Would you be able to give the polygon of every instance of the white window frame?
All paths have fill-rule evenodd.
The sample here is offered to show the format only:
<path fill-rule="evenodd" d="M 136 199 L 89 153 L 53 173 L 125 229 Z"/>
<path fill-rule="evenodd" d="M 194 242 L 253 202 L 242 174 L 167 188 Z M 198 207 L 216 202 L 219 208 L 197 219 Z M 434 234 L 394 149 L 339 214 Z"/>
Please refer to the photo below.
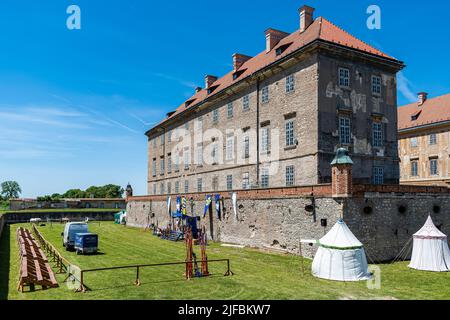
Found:
<path fill-rule="evenodd" d="M 168 155 L 167 160 L 168 164 L 167 162 L 167 170 L 169 174 L 172 173 L 172 156 L 170 155 Z"/>
<path fill-rule="evenodd" d="M 202 178 L 198 178 L 197 181 L 197 192 L 203 192 L 203 180 Z"/>
<path fill-rule="evenodd" d="M 339 117 L 339 136 L 340 144 L 345 145 L 350 145 L 351 143 L 351 119 L 348 117 Z"/>
<path fill-rule="evenodd" d="M 289 187 L 294 186 L 295 184 L 295 166 L 293 165 L 289 165 L 291 166 L 286 166 L 285 173 L 286 186 Z"/>
<path fill-rule="evenodd" d="M 198 166 L 203 166 L 204 162 L 203 159 L 203 143 L 201 143 L 197 145 L 196 160 L 197 167 Z"/>
<path fill-rule="evenodd" d="M 347 68 L 340 67 L 338 70 L 339 82 L 339 86 L 343 88 L 350 88 L 350 70 Z"/>
<path fill-rule="evenodd" d="M 218 123 L 219 119 L 219 111 L 220 110 L 216 109 L 212 111 L 212 117 L 213 123 Z"/>
<path fill-rule="evenodd" d="M 293 74 L 291 74 L 287 76 L 285 80 L 286 80 L 286 93 L 291 93 L 295 91 L 295 75 Z"/>
<path fill-rule="evenodd" d="M 243 153 L 244 159 L 246 159 L 250 158 L 250 139 L 249 135 L 245 135 L 243 138 Z"/>
<path fill-rule="evenodd" d="M 242 174 L 242 184 L 243 190 L 249 190 L 250 188 L 250 177 L 249 172 L 246 172 Z"/>
<path fill-rule="evenodd" d="M 264 127 L 266 128 L 262 128 L 261 133 L 261 152 L 264 154 L 266 154 L 270 152 L 270 131 L 269 127 Z"/>
<path fill-rule="evenodd" d="M 417 160 L 412 160 L 411 163 L 411 176 L 414 177 L 418 177 L 419 175 L 419 161 Z"/>
<path fill-rule="evenodd" d="M 372 87 L 372 94 L 375 95 L 380 96 L 381 94 L 381 88 L 382 80 L 380 76 L 378 76 L 372 75 L 371 79 Z"/>
<path fill-rule="evenodd" d="M 417 148 L 418 146 L 418 138 L 416 137 L 412 137 L 410 140 L 410 147 L 413 148 Z"/>
<path fill-rule="evenodd" d="M 383 185 L 384 183 L 384 168 L 382 167 L 375 166 L 373 169 L 373 184 L 376 185 Z"/>
<path fill-rule="evenodd" d="M 439 166 L 438 159 L 431 159 L 429 160 L 430 166 L 430 176 L 438 176 L 439 174 Z"/>
<path fill-rule="evenodd" d="M 186 194 L 189 193 L 189 180 L 185 180 L 184 183 L 184 191 Z"/>
<path fill-rule="evenodd" d="M 228 137 L 226 141 L 226 160 L 229 161 L 234 160 L 234 140 L 235 140 L 234 136 L 232 137 Z"/>
<path fill-rule="evenodd" d="M 157 176 L 157 160 L 155 157 L 152 161 L 152 176 L 155 177 Z"/>
<path fill-rule="evenodd" d="M 190 149 L 189 147 L 185 147 L 184 150 L 183 154 L 184 160 L 184 168 L 185 170 L 189 169 L 190 163 L 189 164 L 190 160 Z"/>
<path fill-rule="evenodd" d="M 261 171 L 261 187 L 264 188 L 269 188 L 270 184 L 269 169 L 267 168 L 262 168 Z"/>
<path fill-rule="evenodd" d="M 294 119 L 290 119 L 285 121 L 285 145 L 286 147 L 290 147 L 295 146 L 295 124 Z"/>
<path fill-rule="evenodd" d="M 380 122 L 374 122 L 372 125 L 372 141 L 373 147 L 383 147 L 384 143 L 383 142 L 384 137 L 383 136 L 383 124 Z"/>
<path fill-rule="evenodd" d="M 175 194 L 179 194 L 180 187 L 180 183 L 181 182 L 177 181 L 175 183 Z"/>
<path fill-rule="evenodd" d="M 428 140 L 430 146 L 433 145 L 437 145 L 438 139 L 438 137 L 436 133 L 433 133 L 429 135 L 429 140 L 428 138 L 429 142 Z"/>
<path fill-rule="evenodd" d="M 261 91 L 261 99 L 263 100 L 261 100 L 263 104 L 264 104 L 268 103 L 270 98 L 269 93 L 269 86 L 264 86 Z"/>
<path fill-rule="evenodd" d="M 250 97 L 249 95 L 245 95 L 242 99 L 243 107 L 243 112 L 246 112 L 250 110 Z"/>
<path fill-rule="evenodd" d="M 228 119 L 232 119 L 234 116 L 234 109 L 233 102 L 231 102 L 227 104 L 227 117 Z"/>
<path fill-rule="evenodd" d="M 229 191 L 233 190 L 233 175 L 227 175 L 227 190 Z"/>

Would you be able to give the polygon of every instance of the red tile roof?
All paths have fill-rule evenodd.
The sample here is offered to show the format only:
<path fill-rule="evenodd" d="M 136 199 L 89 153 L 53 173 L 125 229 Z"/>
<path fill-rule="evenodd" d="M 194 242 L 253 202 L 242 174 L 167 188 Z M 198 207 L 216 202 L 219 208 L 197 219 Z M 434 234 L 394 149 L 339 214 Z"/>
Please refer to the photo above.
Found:
<path fill-rule="evenodd" d="M 242 73 L 237 80 L 233 79 L 233 71 L 214 82 L 213 87 L 216 87 L 214 93 L 219 92 L 240 80 L 287 56 L 297 50 L 316 40 L 322 40 L 358 50 L 384 58 L 396 61 L 396 59 L 380 51 L 351 35 L 324 18 L 319 16 L 303 33 L 297 31 L 289 35 L 283 39 L 269 52 L 264 51 L 261 53 L 245 62 L 239 69 Z M 168 118 L 154 127 L 158 127 L 168 120 L 174 117 L 188 109 L 193 108 L 208 98 L 207 90 L 203 89 L 187 100 L 192 101 L 188 106 L 184 103 Z M 277 48 L 290 44 L 286 50 L 280 55 L 276 55 Z"/>
<path fill-rule="evenodd" d="M 409 129 L 412 128 L 446 121 L 450 120 L 450 94 L 426 100 L 422 106 L 418 106 L 418 102 L 403 106 L 398 109 L 398 126 L 399 130 Z M 417 116 L 417 120 L 412 119 L 413 116 Z"/>

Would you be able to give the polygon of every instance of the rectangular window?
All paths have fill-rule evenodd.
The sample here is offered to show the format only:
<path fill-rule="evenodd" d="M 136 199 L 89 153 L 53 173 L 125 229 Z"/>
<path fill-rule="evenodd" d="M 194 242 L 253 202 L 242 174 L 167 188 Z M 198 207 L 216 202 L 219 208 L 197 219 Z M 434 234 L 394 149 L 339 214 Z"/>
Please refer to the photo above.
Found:
<path fill-rule="evenodd" d="M 350 119 L 345 117 L 341 117 L 339 120 L 340 126 L 340 131 L 339 129 L 340 135 L 340 143 L 343 144 L 350 144 L 351 142 L 351 123 Z"/>
<path fill-rule="evenodd" d="M 437 135 L 435 134 L 430 134 L 429 139 L 429 145 L 436 145 L 437 143 Z"/>
<path fill-rule="evenodd" d="M 372 138 L 373 142 L 372 142 L 374 147 L 382 147 L 383 145 L 383 127 L 382 123 L 373 123 L 372 130 Z"/>
<path fill-rule="evenodd" d="M 436 159 L 430 159 L 430 175 L 433 176 L 437 176 L 439 172 L 438 169 L 438 160 Z"/>
<path fill-rule="evenodd" d="M 157 187 L 156 183 L 154 184 L 153 185 L 153 195 L 156 195 L 157 193 Z"/>
<path fill-rule="evenodd" d="M 160 174 L 163 175 L 165 174 L 165 161 L 164 157 L 161 157 L 160 162 Z"/>
<path fill-rule="evenodd" d="M 227 190 L 229 191 L 233 190 L 233 176 L 231 175 L 227 175 Z"/>
<path fill-rule="evenodd" d="M 243 111 L 246 112 L 244 111 L 249 111 L 250 109 L 249 95 L 247 95 L 243 97 Z"/>
<path fill-rule="evenodd" d="M 153 142 L 153 148 L 156 148 L 157 146 L 157 142 L 155 137 L 152 142 Z"/>
<path fill-rule="evenodd" d="M 229 161 L 233 160 L 235 158 L 233 157 L 234 151 L 234 137 L 228 137 L 226 141 L 226 160 Z"/>
<path fill-rule="evenodd" d="M 176 181 L 175 184 L 175 193 L 178 194 L 179 194 L 180 186 L 180 185 L 179 181 Z"/>
<path fill-rule="evenodd" d="M 160 139 L 161 141 L 160 142 L 162 147 L 165 143 L 165 135 L 163 135 L 165 134 L 161 135 Z"/>
<path fill-rule="evenodd" d="M 382 167 L 374 167 L 373 170 L 373 184 L 377 185 L 381 185 L 384 184 L 384 168 Z"/>
<path fill-rule="evenodd" d="M 339 86 L 347 88 L 351 87 L 350 86 L 350 73 L 349 69 L 343 68 L 339 68 Z"/>
<path fill-rule="evenodd" d="M 152 161 L 152 176 L 155 177 L 156 177 L 157 173 L 156 171 L 157 165 L 156 161 L 158 160 L 154 159 Z"/>
<path fill-rule="evenodd" d="M 243 152 L 244 154 L 244 158 L 247 159 L 250 157 L 250 141 L 249 136 L 245 136 L 244 138 L 244 142 L 243 146 L 244 148 Z"/>
<path fill-rule="evenodd" d="M 172 134 L 173 134 L 172 130 L 170 130 L 167 135 L 168 141 L 170 144 L 172 141 Z"/>
<path fill-rule="evenodd" d="M 292 74 L 286 77 L 286 93 L 290 93 L 294 91 L 295 89 L 295 79 L 293 74 Z"/>
<path fill-rule="evenodd" d="M 269 101 L 269 88 L 270 87 L 266 86 L 262 88 L 262 103 L 268 103 Z"/>
<path fill-rule="evenodd" d="M 203 143 L 197 145 L 197 151 L 196 164 L 199 166 L 203 166 Z"/>
<path fill-rule="evenodd" d="M 168 182 L 167 187 L 167 193 L 170 194 L 172 193 L 172 186 L 171 182 Z"/>
<path fill-rule="evenodd" d="M 184 187 L 184 191 L 185 193 L 189 193 L 189 181 L 187 180 L 185 180 Z"/>
<path fill-rule="evenodd" d="M 381 77 L 377 76 L 372 76 L 372 93 L 375 95 L 381 95 Z"/>
<path fill-rule="evenodd" d="M 261 138 L 261 151 L 264 155 L 265 154 L 269 153 L 270 149 L 270 132 L 269 128 L 264 128 L 262 129 Z"/>
<path fill-rule="evenodd" d="M 264 188 L 269 188 L 269 169 L 267 168 L 262 168 L 261 173 L 261 187 Z"/>
<path fill-rule="evenodd" d="M 217 123 L 219 120 L 219 110 L 217 109 L 215 110 L 213 110 L 212 115 L 212 117 L 213 123 Z"/>
<path fill-rule="evenodd" d="M 175 131 L 175 141 L 178 141 L 179 139 L 179 128 L 176 128 Z"/>
<path fill-rule="evenodd" d="M 197 131 L 200 133 L 204 132 L 203 131 L 203 118 L 201 115 L 197 120 Z"/>
<path fill-rule="evenodd" d="M 231 101 L 229 104 L 228 102 L 227 109 L 227 115 L 228 119 L 229 119 L 233 118 L 234 113 L 233 104 Z"/>
<path fill-rule="evenodd" d="M 242 184 L 244 190 L 250 189 L 250 185 L 249 174 L 247 171 L 247 173 L 243 173 L 242 178 L 243 183 Z"/>
<path fill-rule="evenodd" d="M 185 147 L 184 152 L 184 166 L 185 170 L 189 169 L 190 156 L 189 151 L 189 147 Z"/>
<path fill-rule="evenodd" d="M 185 136 L 189 134 L 189 130 L 190 126 L 189 127 L 189 122 L 186 122 L 184 127 L 185 131 Z"/>
<path fill-rule="evenodd" d="M 169 174 L 172 173 L 172 159 L 171 155 L 168 155 L 167 162 L 167 170 Z"/>
<path fill-rule="evenodd" d="M 177 151 L 175 155 L 175 159 L 174 163 L 175 167 L 175 171 L 178 172 L 179 170 L 180 157 L 178 151 Z"/>
<path fill-rule="evenodd" d="M 211 154 L 213 162 L 213 165 L 215 165 L 219 164 L 219 152 L 218 143 L 216 142 L 214 142 Z"/>
<path fill-rule="evenodd" d="M 292 120 L 288 120 L 285 124 L 285 140 L 286 146 L 294 146 L 295 144 L 294 125 L 294 121 Z"/>
<path fill-rule="evenodd" d="M 413 177 L 417 177 L 419 176 L 418 171 L 418 161 L 412 161 L 411 164 L 411 176 Z"/>
<path fill-rule="evenodd" d="M 295 182 L 295 167 L 293 166 L 287 166 L 286 169 L 286 178 L 285 176 L 286 182 L 286 186 L 294 186 Z"/>
<path fill-rule="evenodd" d="M 219 188 L 218 183 L 218 177 L 216 176 L 214 176 L 212 180 L 212 187 L 213 191 L 218 191 Z"/>
<path fill-rule="evenodd" d="M 411 147 L 416 148 L 414 147 L 418 147 L 418 141 L 417 137 L 414 137 L 410 139 L 410 143 Z"/>
<path fill-rule="evenodd" d="M 160 188 L 160 194 L 163 195 L 164 195 L 165 191 L 165 187 L 164 182 L 162 182 Z"/>
<path fill-rule="evenodd" d="M 197 181 L 197 192 L 202 192 L 203 188 L 203 182 L 202 178 L 199 178 Z"/>

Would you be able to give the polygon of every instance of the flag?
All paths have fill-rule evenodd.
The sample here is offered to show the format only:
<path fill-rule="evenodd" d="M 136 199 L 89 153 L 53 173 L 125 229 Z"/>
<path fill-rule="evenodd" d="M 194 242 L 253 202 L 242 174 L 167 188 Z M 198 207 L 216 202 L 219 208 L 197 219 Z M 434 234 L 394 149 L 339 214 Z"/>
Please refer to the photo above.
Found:
<path fill-rule="evenodd" d="M 171 197 L 169 196 L 167 200 L 167 207 L 169 215 L 171 216 Z"/>
<path fill-rule="evenodd" d="M 185 217 L 187 214 L 187 201 L 185 197 L 183 197 L 182 200 L 182 213 Z"/>
<path fill-rule="evenodd" d="M 177 197 L 177 202 L 176 206 L 177 214 L 181 214 L 181 197 Z"/>
<path fill-rule="evenodd" d="M 237 193 L 232 193 L 232 200 L 234 215 L 234 220 L 237 221 Z"/>
<path fill-rule="evenodd" d="M 215 205 L 217 216 L 217 217 L 220 221 L 221 218 L 221 216 L 220 201 L 221 197 L 218 193 L 216 196 L 215 194 Z"/>
<path fill-rule="evenodd" d="M 203 218 L 205 218 L 208 211 L 212 202 L 212 197 L 213 196 L 209 195 L 206 197 L 206 201 L 204 210 L 204 214 Z"/>

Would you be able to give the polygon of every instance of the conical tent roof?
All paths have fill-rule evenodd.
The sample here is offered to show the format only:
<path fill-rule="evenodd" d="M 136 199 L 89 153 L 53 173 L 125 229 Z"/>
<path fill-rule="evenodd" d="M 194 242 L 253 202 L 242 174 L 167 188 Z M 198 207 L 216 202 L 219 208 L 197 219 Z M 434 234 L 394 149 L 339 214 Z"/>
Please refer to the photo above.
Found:
<path fill-rule="evenodd" d="M 319 240 L 319 246 L 326 247 L 338 249 L 350 249 L 361 248 L 363 247 L 362 243 L 358 240 L 345 223 L 341 218 L 334 226 L 323 238 Z"/>
<path fill-rule="evenodd" d="M 432 216 L 429 216 L 424 226 L 415 234 L 414 233 L 414 238 L 431 239 L 445 239 L 448 237 L 438 229 L 435 225 L 431 217 Z"/>

